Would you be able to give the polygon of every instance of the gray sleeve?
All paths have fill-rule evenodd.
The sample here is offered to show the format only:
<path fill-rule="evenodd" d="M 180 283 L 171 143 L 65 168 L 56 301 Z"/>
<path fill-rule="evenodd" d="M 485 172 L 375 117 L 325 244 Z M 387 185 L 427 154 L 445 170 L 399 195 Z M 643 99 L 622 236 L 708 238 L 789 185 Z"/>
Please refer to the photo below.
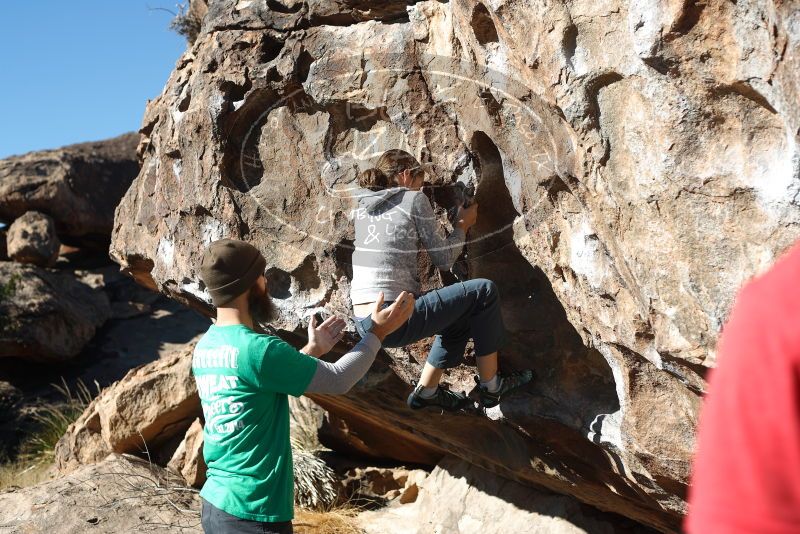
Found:
<path fill-rule="evenodd" d="M 345 354 L 332 364 L 318 359 L 316 371 L 304 393 L 346 394 L 367 372 L 374 360 L 377 353 L 381 346 L 380 340 L 373 333 L 368 333 L 351 351 Z"/>
<path fill-rule="evenodd" d="M 442 233 L 440 225 L 434 214 L 432 206 L 424 193 L 419 193 L 414 201 L 415 211 L 414 215 L 417 232 L 434 265 L 440 269 L 445 270 L 450 269 L 460 255 L 466 235 L 462 229 L 456 228 L 445 238 Z"/>

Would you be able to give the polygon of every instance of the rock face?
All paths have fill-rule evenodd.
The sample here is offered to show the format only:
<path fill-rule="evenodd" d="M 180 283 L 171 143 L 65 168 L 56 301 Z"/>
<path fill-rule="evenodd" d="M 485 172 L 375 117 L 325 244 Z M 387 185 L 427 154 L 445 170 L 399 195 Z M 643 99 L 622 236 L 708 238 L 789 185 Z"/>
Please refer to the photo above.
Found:
<path fill-rule="evenodd" d="M 57 149 L 33 152 L 0 160 L 0 220 L 10 222 L 32 209 L 52 216 L 56 223 L 58 234 L 64 242 L 80 245 L 94 245 L 106 243 L 111 232 L 115 208 L 137 174 L 139 167 L 136 157 L 136 149 L 139 136 L 131 132 L 108 140 L 71 145 Z"/>
<path fill-rule="evenodd" d="M 163 465 L 167 463 L 200 412 L 200 406 L 191 369 L 191 356 L 194 345 L 190 344 L 187 348 L 171 355 L 131 370 L 124 378 L 105 389 L 90 404 L 83 413 L 67 430 L 57 444 L 55 450 L 55 463 L 60 472 L 67 473 L 82 464 L 100 461 L 110 453 L 126 453 L 149 454 L 153 462 Z"/>
<path fill-rule="evenodd" d="M 602 514 L 569 497 L 535 490 L 504 479 L 450 456 L 438 464 L 430 474 L 418 482 L 419 494 L 412 504 L 395 503 L 384 509 L 359 515 L 359 522 L 368 534 L 425 534 L 436 532 L 452 534 L 495 533 L 512 532 L 522 534 L 544 533 L 551 534 L 635 534 L 645 534 L 655 532 L 610 514 Z"/>
<path fill-rule="evenodd" d="M 55 231 L 55 225 L 52 218 L 42 213 L 32 211 L 27 212 L 12 223 L 7 233 L 7 253 L 13 261 L 21 263 L 29 263 L 44 267 L 50 267 L 54 265 L 59 253 L 60 243 Z"/>
<path fill-rule="evenodd" d="M 276 325 L 289 340 L 301 335 L 302 316 L 320 306 L 347 315 L 353 232 L 348 217 L 356 171 L 371 166 L 382 150 L 401 147 L 436 165 L 428 193 L 439 208 L 450 207 L 454 179 L 477 184 L 479 215 L 466 249 L 470 277 L 491 277 L 499 286 L 511 344 L 500 356 L 503 368 L 533 367 L 541 380 L 487 418 L 477 414 L 442 417 L 408 413 L 403 400 L 425 356 L 426 343 L 382 356 L 366 379 L 347 397 L 318 399 L 332 414 L 357 421 L 378 439 L 387 433 L 429 455 L 449 453 L 521 483 L 541 485 L 669 532 L 679 529 L 705 372 L 714 365 L 715 342 L 739 285 L 766 266 L 798 236 L 800 179 L 797 146 L 800 109 L 796 104 L 800 58 L 797 13 L 789 2 L 541 2 L 533 0 L 378 2 L 368 0 L 244 2 L 212 2 L 196 40 L 178 62 L 161 95 L 149 103 L 142 126 L 142 169 L 118 209 L 111 255 L 142 283 L 207 312 L 211 309 L 196 269 L 204 246 L 221 236 L 246 239 L 260 248 L 269 262 L 271 291 L 282 314 Z M 454 388 L 471 388 L 471 366 L 447 375 Z M 454 279 L 428 270 L 427 287 Z M 365 449 L 380 450 L 362 430 Z"/>
<path fill-rule="evenodd" d="M 386 428 L 376 427 L 375 421 L 357 416 L 359 414 L 347 413 L 347 417 L 340 417 L 326 411 L 318 433 L 321 444 L 331 449 L 339 451 L 346 451 L 349 455 L 378 460 L 384 458 L 391 458 L 397 461 L 427 465 L 435 465 L 441 458 L 442 454 L 440 449 L 431 445 L 424 440 L 412 439 L 403 432 L 397 432 L 391 427 Z"/>
<path fill-rule="evenodd" d="M 166 533 L 203 532 L 200 523 L 200 497 L 195 493 L 187 491 L 180 478 L 166 470 L 135 457 L 113 454 L 99 463 L 86 466 L 66 476 L 26 488 L 13 488 L 0 492 L 0 525 L 9 532 L 21 532 L 35 534 L 70 534 L 80 532 L 115 533 L 156 531 Z"/>
<path fill-rule="evenodd" d="M 15 357 L 37 362 L 64 361 L 76 356 L 110 315 L 111 311 L 108 299 L 102 291 L 94 289 L 79 281 L 70 273 L 42 269 L 35 266 L 0 261 L 0 357 Z"/>
<path fill-rule="evenodd" d="M 167 466 L 171 470 L 183 476 L 186 483 L 190 486 L 197 488 L 201 488 L 206 479 L 206 466 L 203 455 L 203 425 L 198 417 L 192 424 L 187 431 L 183 440 L 175 451 Z"/>

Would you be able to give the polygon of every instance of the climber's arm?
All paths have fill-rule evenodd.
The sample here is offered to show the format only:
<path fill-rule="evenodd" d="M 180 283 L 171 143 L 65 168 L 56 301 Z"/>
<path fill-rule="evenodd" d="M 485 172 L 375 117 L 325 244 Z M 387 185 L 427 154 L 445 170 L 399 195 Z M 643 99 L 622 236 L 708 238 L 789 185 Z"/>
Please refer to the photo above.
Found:
<path fill-rule="evenodd" d="M 462 227 L 456 226 L 449 236 L 445 237 L 442 232 L 431 205 L 424 193 L 419 193 L 414 200 L 414 216 L 416 228 L 423 245 L 435 266 L 442 270 L 450 269 L 462 251 L 466 234 Z"/>

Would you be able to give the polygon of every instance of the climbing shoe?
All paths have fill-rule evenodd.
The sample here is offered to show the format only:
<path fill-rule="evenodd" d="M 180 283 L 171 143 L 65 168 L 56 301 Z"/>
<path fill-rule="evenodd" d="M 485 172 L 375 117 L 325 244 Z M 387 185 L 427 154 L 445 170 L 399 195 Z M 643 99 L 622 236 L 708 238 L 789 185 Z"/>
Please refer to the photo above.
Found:
<path fill-rule="evenodd" d="M 419 409 L 431 406 L 437 406 L 448 411 L 456 411 L 465 407 L 470 401 L 468 397 L 464 394 L 451 391 L 445 386 L 439 385 L 433 397 L 429 398 L 422 398 L 421 393 L 425 387 L 415 381 L 411 381 L 414 388 L 407 400 L 408 406 L 412 409 Z"/>
<path fill-rule="evenodd" d="M 533 371 L 529 369 L 515 371 L 508 374 L 498 373 L 501 383 L 499 389 L 495 392 L 489 392 L 488 389 L 481 385 L 479 376 L 475 376 L 475 380 L 478 386 L 481 405 L 485 408 L 491 408 L 497 406 L 501 400 L 505 398 L 512 392 L 518 389 L 528 383 L 533 379 Z"/>

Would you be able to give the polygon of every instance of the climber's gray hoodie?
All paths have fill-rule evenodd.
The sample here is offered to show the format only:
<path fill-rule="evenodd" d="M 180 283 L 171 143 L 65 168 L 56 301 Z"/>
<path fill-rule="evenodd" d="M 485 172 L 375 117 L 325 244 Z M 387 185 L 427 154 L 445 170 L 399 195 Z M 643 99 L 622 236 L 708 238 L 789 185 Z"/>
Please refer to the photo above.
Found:
<path fill-rule="evenodd" d="M 357 207 L 351 213 L 355 226 L 355 250 L 352 257 L 353 277 L 350 296 L 353 304 L 376 301 L 379 292 L 383 291 L 385 301 L 393 300 L 404 290 L 420 295 L 420 284 L 418 273 L 417 254 L 421 247 L 426 249 L 433 263 L 441 269 L 449 269 L 458 257 L 463 247 L 465 235 L 463 230 L 456 228 L 448 237 L 444 236 L 428 199 L 423 192 L 410 190 L 404 187 L 395 187 L 377 191 L 357 189 Z"/>

